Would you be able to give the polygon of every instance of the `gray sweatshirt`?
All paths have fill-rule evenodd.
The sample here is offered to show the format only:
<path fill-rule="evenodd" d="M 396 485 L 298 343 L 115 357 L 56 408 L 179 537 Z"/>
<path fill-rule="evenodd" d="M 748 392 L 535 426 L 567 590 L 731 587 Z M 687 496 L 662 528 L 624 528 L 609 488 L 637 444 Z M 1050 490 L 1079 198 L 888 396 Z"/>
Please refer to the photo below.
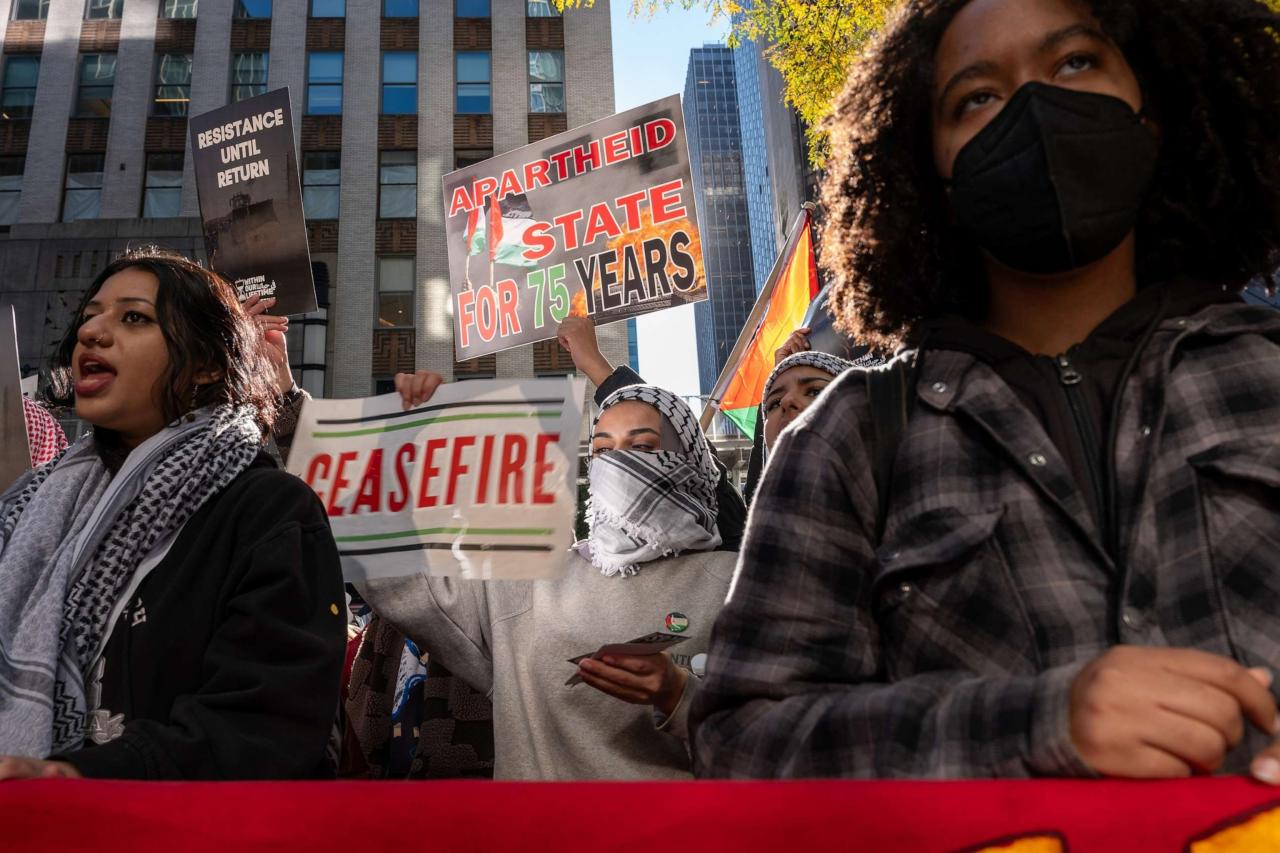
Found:
<path fill-rule="evenodd" d="M 651 706 L 634 705 L 609 696 L 583 683 L 567 687 L 564 682 L 577 671 L 568 659 L 595 652 L 602 644 L 624 642 L 655 631 L 667 631 L 667 617 L 687 619 L 686 640 L 669 651 L 682 666 L 707 650 L 712 624 L 726 597 L 737 555 L 731 552 L 695 552 L 642 564 L 637 575 L 608 577 L 572 551 L 565 574 L 560 579 L 536 581 L 466 581 L 422 575 L 369 581 L 360 590 L 372 608 L 475 689 L 488 692 L 493 704 L 495 735 L 495 777 L 506 779 L 557 780 L 588 779 L 679 779 L 692 777 L 683 724 L 699 680 L 692 677 L 675 713 L 658 727 Z"/>

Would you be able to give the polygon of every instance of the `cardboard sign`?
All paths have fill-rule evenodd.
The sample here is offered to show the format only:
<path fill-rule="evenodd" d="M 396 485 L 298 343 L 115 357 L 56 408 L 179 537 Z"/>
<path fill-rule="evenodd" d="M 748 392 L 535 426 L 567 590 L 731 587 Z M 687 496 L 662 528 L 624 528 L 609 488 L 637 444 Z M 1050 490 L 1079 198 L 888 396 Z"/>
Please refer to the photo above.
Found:
<path fill-rule="evenodd" d="M 30 453 L 23 402 L 16 328 L 16 314 L 12 305 L 0 306 L 0 492 L 5 489 L 30 468 Z"/>
<path fill-rule="evenodd" d="M 324 502 L 348 581 L 426 573 L 476 579 L 524 579 L 554 577 L 562 572 L 573 533 L 584 383 L 579 379 L 472 381 L 442 385 L 427 404 L 404 412 L 399 394 L 352 400 L 311 400 L 304 404 L 288 461 L 288 469 L 304 479 Z"/>
<path fill-rule="evenodd" d="M 708 298 L 680 96 L 676 95 L 569 131 L 446 175 L 443 182 L 456 355 L 459 361 L 555 337 L 557 326 L 568 316 L 591 316 L 598 325 Z"/>
<path fill-rule="evenodd" d="M 294 148 L 287 87 L 190 118 L 191 150 L 209 265 L 234 284 L 243 301 L 254 294 L 278 299 L 271 313 L 285 316 L 310 312 L 317 308 L 302 201 L 298 163 Z"/>

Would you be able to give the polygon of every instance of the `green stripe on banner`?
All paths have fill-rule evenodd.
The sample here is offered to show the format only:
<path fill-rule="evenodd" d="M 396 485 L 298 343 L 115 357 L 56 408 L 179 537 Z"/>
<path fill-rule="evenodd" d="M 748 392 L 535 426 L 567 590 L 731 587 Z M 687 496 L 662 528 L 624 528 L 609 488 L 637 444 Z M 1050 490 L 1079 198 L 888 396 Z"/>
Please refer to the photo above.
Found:
<path fill-rule="evenodd" d="M 336 542 L 365 542 L 417 536 L 450 535 L 464 534 L 482 536 L 548 536 L 556 533 L 552 528 L 478 528 L 440 527 L 434 528 L 402 531 L 389 533 L 338 536 L 334 537 Z"/>
<path fill-rule="evenodd" d="M 312 438 L 344 438 L 391 432 L 444 423 L 474 420 L 560 417 L 562 411 L 537 411 L 530 413 L 511 412 L 507 413 L 479 413 L 475 414 L 443 416 L 387 426 L 347 431 L 317 432 L 312 433 Z"/>
<path fill-rule="evenodd" d="M 754 439 L 755 435 L 756 421 L 759 409 L 758 405 L 730 410 L 722 410 L 723 414 L 749 439 Z"/>

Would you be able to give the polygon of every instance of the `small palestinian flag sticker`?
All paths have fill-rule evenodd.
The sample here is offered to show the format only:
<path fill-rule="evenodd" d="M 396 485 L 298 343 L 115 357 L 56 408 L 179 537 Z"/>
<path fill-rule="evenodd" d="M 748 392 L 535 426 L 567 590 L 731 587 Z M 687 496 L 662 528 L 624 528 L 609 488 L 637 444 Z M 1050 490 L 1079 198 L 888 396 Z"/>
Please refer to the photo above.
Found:
<path fill-rule="evenodd" d="M 683 633 L 689 627 L 689 620 L 684 614 L 677 612 L 672 612 L 667 615 L 665 619 L 665 625 L 668 631 L 676 634 Z"/>

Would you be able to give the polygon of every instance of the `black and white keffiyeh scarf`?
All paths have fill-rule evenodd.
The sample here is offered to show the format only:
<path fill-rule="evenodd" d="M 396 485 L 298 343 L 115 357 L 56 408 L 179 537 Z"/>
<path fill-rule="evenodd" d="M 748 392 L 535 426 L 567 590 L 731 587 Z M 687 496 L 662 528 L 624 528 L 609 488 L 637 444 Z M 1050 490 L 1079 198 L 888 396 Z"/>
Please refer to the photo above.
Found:
<path fill-rule="evenodd" d="M 600 413 L 623 401 L 640 401 L 656 409 L 679 441 L 680 450 L 663 449 L 655 452 L 610 451 L 592 459 L 589 470 L 590 502 L 588 514 L 589 538 L 574 547 L 606 576 L 636 574 L 639 564 L 683 552 L 713 550 L 723 542 L 716 527 L 718 471 L 697 420 L 689 406 L 677 395 L 655 386 L 639 385 L 620 389 L 603 402 Z M 592 429 L 593 438 L 599 421 L 598 415 Z"/>
<path fill-rule="evenodd" d="M 766 381 L 761 401 L 762 407 L 768 399 L 774 384 L 782 374 L 793 368 L 803 366 L 813 367 L 828 373 L 834 378 L 859 364 L 821 351 L 805 351 L 790 355 L 778 362 Z"/>
<path fill-rule="evenodd" d="M 91 436 L 84 437 L 51 463 L 27 474 L 0 495 L 0 754 L 42 757 L 80 747 L 85 736 L 86 698 L 83 675 L 105 646 L 116 605 L 145 557 L 181 529 L 194 512 L 250 465 L 263 443 L 252 409 L 222 406 L 202 410 L 153 436 L 131 452 L 120 470 L 113 477 L 98 457 Z"/>

